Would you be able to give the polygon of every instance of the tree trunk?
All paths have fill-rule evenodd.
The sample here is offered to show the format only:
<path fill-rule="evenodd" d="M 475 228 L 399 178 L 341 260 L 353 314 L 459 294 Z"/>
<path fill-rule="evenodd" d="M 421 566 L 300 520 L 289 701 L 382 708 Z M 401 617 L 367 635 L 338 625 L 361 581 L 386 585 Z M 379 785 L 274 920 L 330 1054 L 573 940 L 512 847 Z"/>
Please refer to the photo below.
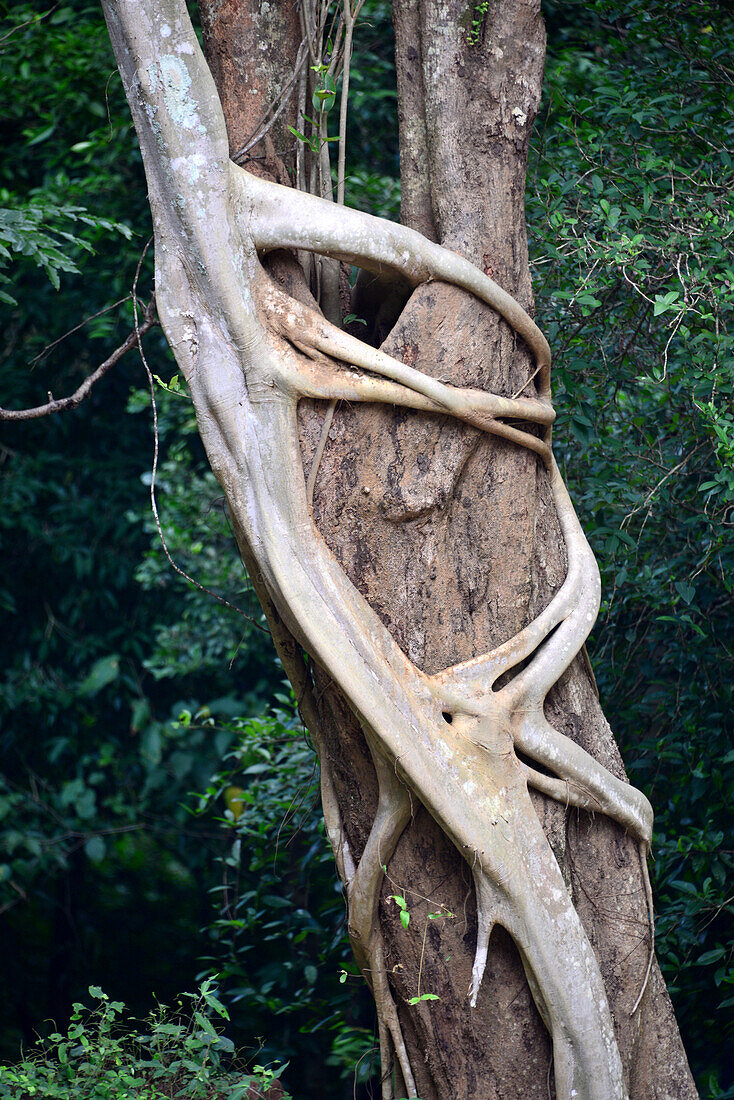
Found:
<path fill-rule="evenodd" d="M 544 607 L 565 576 L 566 558 L 544 471 L 531 453 L 451 420 L 403 410 L 342 406 L 337 413 L 316 494 L 317 524 L 339 561 L 410 659 L 430 673 L 475 656 L 513 636 Z M 525 172 L 530 132 L 540 101 L 546 38 L 538 2 L 492 4 L 483 19 L 463 0 L 395 0 L 403 222 L 473 261 L 529 309 L 533 309 L 524 212 Z M 492 933 L 489 962 L 477 1008 L 471 1010 L 467 999 L 476 933 L 476 905 L 467 866 L 428 813 L 418 805 L 393 857 L 381 901 L 391 976 L 424 1100 L 547 1098 L 550 1076 L 550 1043 L 510 937 L 499 927 Z M 637 845 L 615 821 L 577 809 L 570 810 L 534 791 L 536 808 L 601 965 L 631 1098 L 696 1096 L 671 1007 L 657 964 L 639 1010 L 632 1012 L 647 967 L 648 919 Z M 528 355 L 507 324 L 470 296 L 453 287 L 431 285 L 418 288 L 385 345 L 392 355 L 446 381 L 514 396 L 532 371 Z M 347 834 L 360 853 L 374 814 L 375 785 L 359 731 L 333 693 L 323 693 L 321 707 Z M 625 770 L 601 708 L 585 650 L 550 695 L 545 709 L 550 720 L 621 778 Z M 415 995 L 422 953 L 422 987 L 441 999 L 409 1008 L 404 999 Z M 413 919 L 406 932 L 388 895 L 406 894 Z M 426 914 L 443 906 L 455 914 L 453 919 L 430 923 L 423 953 Z M 474 17 L 482 26 L 470 36 Z"/>
<path fill-rule="evenodd" d="M 546 372 L 530 327 L 501 319 L 515 316 L 484 282 L 440 253 L 414 244 L 428 270 L 383 347 L 394 359 L 444 383 L 442 402 L 479 389 L 509 399 L 501 416 L 537 425 L 511 436 L 467 407 L 447 417 L 413 396 L 399 408 L 345 402 L 338 406 L 319 467 L 314 497 L 315 525 L 339 564 L 390 633 L 385 637 L 312 537 L 296 486 L 274 485 L 273 463 L 289 469 L 290 454 L 276 449 L 289 430 L 283 407 L 271 413 L 272 439 L 253 432 L 236 409 L 253 406 L 253 424 L 270 395 L 250 375 L 259 336 L 256 319 L 235 320 L 236 275 L 213 279 L 208 302 L 192 263 L 182 275 L 162 243 L 180 233 L 160 182 L 153 201 L 169 331 L 189 380 L 211 461 L 227 493 L 239 542 L 321 755 L 327 827 L 350 892 L 350 926 L 357 958 L 377 997 L 385 1072 L 382 1096 L 513 1099 L 548 1096 L 554 1074 L 558 1097 L 692 1097 L 696 1095 L 657 965 L 648 980 L 649 924 L 640 843 L 650 836 L 643 805 L 626 785 L 619 755 L 598 701 L 585 651 L 535 699 L 534 726 L 547 721 L 568 738 L 573 766 L 532 753 L 523 723 L 533 706 L 501 706 L 502 694 L 560 645 L 575 612 L 564 611 L 519 658 L 516 637 L 564 593 L 584 544 L 548 450 Z M 404 221 L 497 280 L 527 311 L 532 308 L 523 205 L 528 137 L 541 94 L 544 34 L 538 5 L 520 0 L 491 6 L 444 0 L 411 0 L 395 6 Z M 258 63 L 273 36 L 295 64 L 297 6 L 283 5 L 279 20 L 262 20 L 255 0 L 235 5 L 201 3 L 207 50 L 228 121 L 230 153 L 248 145 L 255 115 L 241 103 L 272 101 L 285 69 Z M 308 305 L 310 296 L 294 260 L 273 251 L 278 244 L 309 247 L 308 233 L 255 190 L 252 208 L 269 214 L 253 239 L 272 254 L 268 269 L 293 298 Z M 204 369 L 205 344 L 222 313 L 244 364 L 249 390 L 241 393 L 228 349 L 214 383 Z M 299 405 L 300 452 L 306 477 L 315 458 L 324 415 L 313 385 Z M 371 243 L 353 242 L 363 223 L 344 221 L 344 247 L 320 229 L 318 251 L 364 262 L 380 278 Z M 486 698 L 459 665 L 490 651 L 515 655 Z M 269 513 L 258 496 L 258 478 L 267 482 L 267 499 L 298 519 L 291 544 L 269 546 Z M 284 177 L 275 146 L 250 150 L 273 179 Z M 290 572 L 311 556 L 320 604 L 304 579 L 290 589 Z M 444 738 L 423 737 L 422 715 L 436 699 Z M 225 197 L 212 170 L 214 203 L 207 214 L 222 230 Z M 204 94 L 203 129 L 213 135 L 217 122 Z M 245 248 L 241 265 L 258 285 L 257 265 Z M 180 325 L 200 311 L 195 341 Z M 318 606 L 345 634 L 313 619 Z M 567 901 L 570 892 L 599 967 Z M 175 293 L 195 298 L 195 308 L 175 307 Z M 187 241 L 203 255 L 210 246 L 188 231 Z M 490 711 L 472 711 L 466 699 L 473 692 Z M 586 764 L 571 743 L 581 746 L 602 768 Z M 300 352 L 290 317 L 283 333 Z M 414 264 L 408 247 L 392 267 Z M 579 597 L 591 600 L 593 568 Z M 268 290 L 270 316 L 277 319 L 278 299 Z M 481 945 L 493 927 L 485 971 Z M 380 659 L 362 656 L 369 641 Z M 442 669 L 451 689 L 440 695 Z M 537 814 L 556 860 L 548 855 Z M 376 666 L 389 678 L 372 683 Z M 446 757 L 443 781 L 435 759 Z"/>

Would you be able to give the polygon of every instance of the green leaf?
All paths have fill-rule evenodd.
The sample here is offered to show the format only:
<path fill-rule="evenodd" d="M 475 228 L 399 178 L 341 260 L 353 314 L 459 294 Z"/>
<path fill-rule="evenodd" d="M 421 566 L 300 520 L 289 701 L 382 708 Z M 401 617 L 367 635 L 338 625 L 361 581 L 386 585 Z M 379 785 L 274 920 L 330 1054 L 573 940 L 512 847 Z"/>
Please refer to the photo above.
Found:
<path fill-rule="evenodd" d="M 408 999 L 407 1004 L 414 1005 L 422 1001 L 437 1001 L 441 999 L 438 995 L 431 993 L 425 993 Z"/>
<path fill-rule="evenodd" d="M 674 586 L 676 590 L 685 602 L 690 605 L 696 593 L 695 587 L 687 582 L 675 582 Z"/>
<path fill-rule="evenodd" d="M 226 1020 L 230 1020 L 229 1012 L 219 999 L 213 993 L 205 992 L 202 987 L 202 995 L 206 1004 Z"/>
<path fill-rule="evenodd" d="M 674 887 L 682 892 L 694 897 L 698 897 L 698 891 L 695 885 L 684 880 L 671 880 L 670 885 Z"/>
<path fill-rule="evenodd" d="M 722 946 L 717 946 L 717 947 L 704 953 L 698 957 L 697 962 L 700 965 L 708 965 L 717 962 L 726 955 L 726 948 Z"/>
<path fill-rule="evenodd" d="M 670 291 L 664 295 L 655 295 L 654 316 L 658 316 L 672 309 L 680 296 L 678 291 Z"/>
<path fill-rule="evenodd" d="M 96 661 L 86 678 L 81 683 L 78 689 L 79 695 L 93 697 L 106 686 L 115 680 L 119 673 L 119 657 L 116 653 Z"/>
<path fill-rule="evenodd" d="M 51 125 L 41 131 L 27 143 L 28 147 L 31 147 L 41 143 L 48 139 L 54 132 L 56 128 L 56 125 Z"/>
<path fill-rule="evenodd" d="M 320 113 L 328 113 L 333 106 L 335 101 L 336 87 L 334 80 L 328 73 L 325 72 L 322 86 L 314 91 L 312 98 L 312 102 L 315 110 Z"/>
<path fill-rule="evenodd" d="M 217 1033 L 210 1021 L 199 1011 L 194 1011 L 194 1018 L 206 1035 L 213 1038 L 217 1038 Z"/>
<path fill-rule="evenodd" d="M 92 863 L 99 863 L 104 859 L 106 852 L 106 847 L 104 839 L 98 836 L 94 836 L 87 840 L 84 846 L 85 853 Z"/>

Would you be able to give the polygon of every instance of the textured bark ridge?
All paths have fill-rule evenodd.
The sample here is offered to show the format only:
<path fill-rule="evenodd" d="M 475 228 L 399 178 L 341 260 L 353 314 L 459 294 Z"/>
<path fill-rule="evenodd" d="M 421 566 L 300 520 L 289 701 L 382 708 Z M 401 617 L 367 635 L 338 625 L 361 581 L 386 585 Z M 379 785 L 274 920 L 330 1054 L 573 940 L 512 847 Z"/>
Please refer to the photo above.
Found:
<path fill-rule="evenodd" d="M 181 0 L 105 0 L 104 8 L 143 150 L 156 234 L 156 287 L 161 320 L 192 393 L 207 454 L 227 496 L 239 542 L 320 753 L 325 824 L 348 895 L 350 935 L 378 1009 L 384 1097 L 528 1097 L 549 1095 L 551 1042 L 556 1097 L 594 1099 L 695 1096 L 658 971 L 647 980 L 651 945 L 646 863 L 653 814 L 644 796 L 628 784 L 579 655 L 599 607 L 598 572 L 551 453 L 550 349 L 525 309 L 531 300 L 520 200 L 528 129 L 536 108 L 542 62 L 542 30 L 534 4 L 505 4 L 474 31 L 475 6 L 407 2 L 397 9 L 398 44 L 414 68 L 415 113 L 403 121 L 401 142 L 407 171 L 405 214 L 426 236 L 254 177 L 228 160 L 241 135 L 228 137 L 220 101 Z M 328 322 L 301 291 L 296 298 L 268 274 L 261 257 L 287 247 L 357 264 L 380 280 L 387 272 L 418 288 L 385 347 L 376 351 Z M 346 402 L 321 449 L 298 402 L 336 399 Z M 412 917 L 404 930 L 392 894 L 404 898 Z"/>
<path fill-rule="evenodd" d="M 287 127 L 296 123 L 296 96 L 286 94 L 296 83 L 305 65 L 305 51 L 301 50 L 297 14 L 298 0 L 281 0 L 259 4 L 243 4 L 238 0 L 220 0 L 215 4 L 201 4 L 200 10 L 205 51 L 220 97 L 230 136 L 230 155 L 239 161 L 247 158 L 251 166 L 272 167 L 275 160 L 293 142 Z M 273 116 L 282 102 L 283 108 L 273 121 Z"/>

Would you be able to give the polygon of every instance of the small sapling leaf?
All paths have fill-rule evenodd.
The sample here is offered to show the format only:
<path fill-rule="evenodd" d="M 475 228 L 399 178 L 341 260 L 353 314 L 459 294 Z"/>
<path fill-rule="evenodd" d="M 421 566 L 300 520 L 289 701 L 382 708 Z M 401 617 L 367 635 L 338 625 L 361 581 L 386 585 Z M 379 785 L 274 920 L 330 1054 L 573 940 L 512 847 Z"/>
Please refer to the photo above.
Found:
<path fill-rule="evenodd" d="M 437 1001 L 441 999 L 438 995 L 431 993 L 424 993 L 408 999 L 407 1004 L 414 1005 L 422 1001 Z"/>

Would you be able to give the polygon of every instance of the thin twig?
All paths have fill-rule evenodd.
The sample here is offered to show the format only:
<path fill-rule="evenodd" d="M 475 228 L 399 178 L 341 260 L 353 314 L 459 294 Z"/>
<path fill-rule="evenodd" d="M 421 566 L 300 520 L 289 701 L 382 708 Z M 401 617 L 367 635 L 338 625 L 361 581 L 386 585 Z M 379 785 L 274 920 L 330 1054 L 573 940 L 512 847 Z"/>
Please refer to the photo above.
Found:
<path fill-rule="evenodd" d="M 642 502 L 635 507 L 625 516 L 620 525 L 620 528 L 624 528 L 632 517 L 645 508 L 667 480 L 682 469 L 698 451 L 702 448 L 703 444 L 698 444 L 695 448 L 678 463 L 670 469 L 650 491 Z"/>
<path fill-rule="evenodd" d="M 641 842 L 639 849 L 647 910 L 650 930 L 650 941 L 648 961 L 642 986 L 631 1012 L 631 1016 L 637 1011 L 647 987 L 655 957 L 655 928 L 654 907 L 652 891 L 647 863 L 647 846 Z"/>
<path fill-rule="evenodd" d="M 101 378 L 138 342 L 140 336 L 159 324 L 155 311 L 155 297 L 153 294 L 145 309 L 143 324 L 139 325 L 136 312 L 135 329 L 117 349 L 90 375 L 82 383 L 72 395 L 56 400 L 49 393 L 49 400 L 45 405 L 19 410 L 8 410 L 0 408 L 0 421 L 21 421 L 39 418 L 76 407 L 86 398 L 96 382 Z"/>
<path fill-rule="evenodd" d="M 236 163 L 241 159 L 256 145 L 265 137 L 283 112 L 289 101 L 293 91 L 298 83 L 306 56 L 307 39 L 304 37 L 301 42 L 297 54 L 293 75 L 279 95 L 268 107 L 259 121 L 253 134 L 241 148 L 230 157 Z M 274 110 L 271 118 L 266 118 Z"/>
<path fill-rule="evenodd" d="M 420 990 L 426 940 L 428 924 L 428 916 L 425 921 L 422 944 L 417 982 L 417 995 L 420 999 Z"/>
<path fill-rule="evenodd" d="M 0 43 L 4 42 L 14 34 L 28 26 L 40 23 L 47 18 L 61 6 L 61 0 L 54 4 L 46 11 L 13 27 L 5 34 L 0 39 Z"/>
<path fill-rule="evenodd" d="M 119 300 L 89 316 L 43 348 L 39 353 L 30 360 L 30 365 L 33 366 L 37 363 L 59 344 L 82 328 L 91 321 L 109 312 L 130 300 L 131 296 L 129 293 L 124 298 Z"/>

